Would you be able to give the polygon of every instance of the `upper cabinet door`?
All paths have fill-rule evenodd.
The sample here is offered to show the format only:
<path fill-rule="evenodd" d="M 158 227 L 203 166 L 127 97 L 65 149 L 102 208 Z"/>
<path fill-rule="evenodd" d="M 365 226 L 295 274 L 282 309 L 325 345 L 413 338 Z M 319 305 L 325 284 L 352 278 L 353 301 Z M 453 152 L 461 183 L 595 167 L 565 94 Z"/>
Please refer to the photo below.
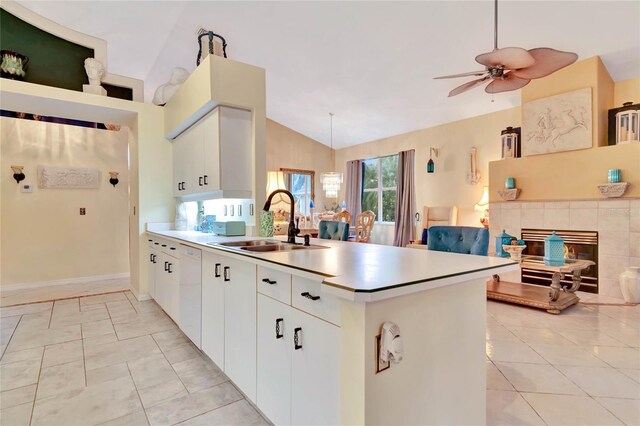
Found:
<path fill-rule="evenodd" d="M 236 191 L 252 191 L 253 169 L 252 119 L 252 115 L 250 111 L 224 107 L 220 107 L 220 181 L 221 189 Z"/>
<path fill-rule="evenodd" d="M 216 108 L 201 120 L 203 147 L 203 184 L 202 191 L 205 192 L 221 189 L 220 184 L 220 130 L 219 120 L 221 108 Z"/>
<path fill-rule="evenodd" d="M 185 187 L 187 178 L 186 174 L 188 159 L 188 150 L 190 146 L 189 139 L 191 135 L 188 129 L 187 132 L 183 133 L 180 137 L 174 140 L 173 144 L 174 188 L 173 187 L 174 196 L 178 197 L 184 194 L 186 189 Z"/>

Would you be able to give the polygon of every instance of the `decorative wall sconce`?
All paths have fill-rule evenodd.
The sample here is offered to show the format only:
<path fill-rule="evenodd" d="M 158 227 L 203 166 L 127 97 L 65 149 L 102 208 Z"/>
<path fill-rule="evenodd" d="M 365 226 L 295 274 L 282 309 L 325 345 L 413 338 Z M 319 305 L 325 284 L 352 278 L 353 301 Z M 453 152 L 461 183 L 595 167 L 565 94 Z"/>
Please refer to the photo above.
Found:
<path fill-rule="evenodd" d="M 438 157 L 439 150 L 435 148 L 431 147 L 430 148 L 430 156 L 429 160 L 427 164 L 427 173 L 434 173 L 435 169 L 435 164 L 433 160 L 433 157 Z"/>
<path fill-rule="evenodd" d="M 502 159 L 511 158 L 517 158 L 521 157 L 520 147 L 521 145 L 521 127 L 515 128 L 510 126 L 503 130 L 501 132 Z"/>
<path fill-rule="evenodd" d="M 470 184 L 477 184 L 480 180 L 480 174 L 477 167 L 477 149 L 474 147 L 472 147 L 469 152 L 469 162 L 470 170 L 467 176 L 467 182 Z"/>
<path fill-rule="evenodd" d="M 24 175 L 23 170 L 24 166 L 12 166 L 14 165 L 10 166 L 13 172 L 13 178 L 17 181 L 15 182 L 19 183 L 26 178 L 25 173 Z"/>
<path fill-rule="evenodd" d="M 639 141 L 640 108 L 631 102 L 625 102 L 620 110 L 615 114 L 616 118 L 616 144 L 622 144 Z"/>
<path fill-rule="evenodd" d="M 110 171 L 109 173 L 110 177 L 109 182 L 115 187 L 119 182 L 118 176 L 119 174 L 118 172 Z"/>

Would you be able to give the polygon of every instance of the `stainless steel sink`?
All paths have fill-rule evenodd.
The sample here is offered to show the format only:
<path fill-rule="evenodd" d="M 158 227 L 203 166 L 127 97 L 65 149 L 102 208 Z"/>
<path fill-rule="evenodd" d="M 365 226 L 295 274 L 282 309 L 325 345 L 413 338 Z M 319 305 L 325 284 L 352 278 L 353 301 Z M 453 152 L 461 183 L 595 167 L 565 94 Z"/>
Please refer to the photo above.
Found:
<path fill-rule="evenodd" d="M 228 247 L 238 248 L 260 246 L 268 246 L 281 244 L 281 242 L 276 240 L 248 240 L 244 241 L 237 241 L 217 243 L 210 242 L 206 244 L 213 245 L 218 245 Z"/>

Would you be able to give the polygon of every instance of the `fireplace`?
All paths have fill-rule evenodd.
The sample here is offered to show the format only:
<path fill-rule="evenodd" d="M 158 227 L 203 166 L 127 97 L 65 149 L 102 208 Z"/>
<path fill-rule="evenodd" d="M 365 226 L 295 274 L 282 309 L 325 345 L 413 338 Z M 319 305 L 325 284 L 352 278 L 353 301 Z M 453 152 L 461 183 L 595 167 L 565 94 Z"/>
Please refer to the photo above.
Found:
<path fill-rule="evenodd" d="M 578 259 L 591 260 L 597 264 L 587 269 L 582 271 L 582 282 L 579 290 L 585 292 L 598 293 L 598 232 L 594 231 L 560 231 L 556 230 L 556 234 L 564 239 L 565 245 L 565 257 Z M 539 229 L 524 229 L 523 227 L 521 237 L 525 242 L 527 246 L 523 253 L 530 255 L 544 256 L 544 239 L 550 235 L 553 230 Z M 549 286 L 551 284 L 552 272 L 534 270 L 523 268 L 521 270 L 521 281 L 525 283 Z M 571 274 L 561 280 L 562 285 L 572 286 Z"/>

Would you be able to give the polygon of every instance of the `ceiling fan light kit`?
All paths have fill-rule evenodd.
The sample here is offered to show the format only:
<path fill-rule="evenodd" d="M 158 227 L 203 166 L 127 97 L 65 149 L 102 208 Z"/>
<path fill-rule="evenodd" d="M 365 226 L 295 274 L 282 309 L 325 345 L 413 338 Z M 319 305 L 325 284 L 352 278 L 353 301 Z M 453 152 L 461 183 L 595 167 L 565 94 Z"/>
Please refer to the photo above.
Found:
<path fill-rule="evenodd" d="M 454 78 L 474 76 L 481 78 L 460 85 L 449 92 L 449 97 L 455 96 L 485 83 L 489 82 L 485 88 L 485 92 L 492 94 L 516 90 L 526 86 L 531 80 L 547 76 L 575 62 L 578 58 L 577 54 L 544 47 L 527 50 L 517 47 L 498 48 L 497 40 L 498 16 L 498 1 L 494 0 L 494 51 L 477 55 L 475 61 L 485 66 L 485 70 L 437 77 L 436 79 Z"/>

